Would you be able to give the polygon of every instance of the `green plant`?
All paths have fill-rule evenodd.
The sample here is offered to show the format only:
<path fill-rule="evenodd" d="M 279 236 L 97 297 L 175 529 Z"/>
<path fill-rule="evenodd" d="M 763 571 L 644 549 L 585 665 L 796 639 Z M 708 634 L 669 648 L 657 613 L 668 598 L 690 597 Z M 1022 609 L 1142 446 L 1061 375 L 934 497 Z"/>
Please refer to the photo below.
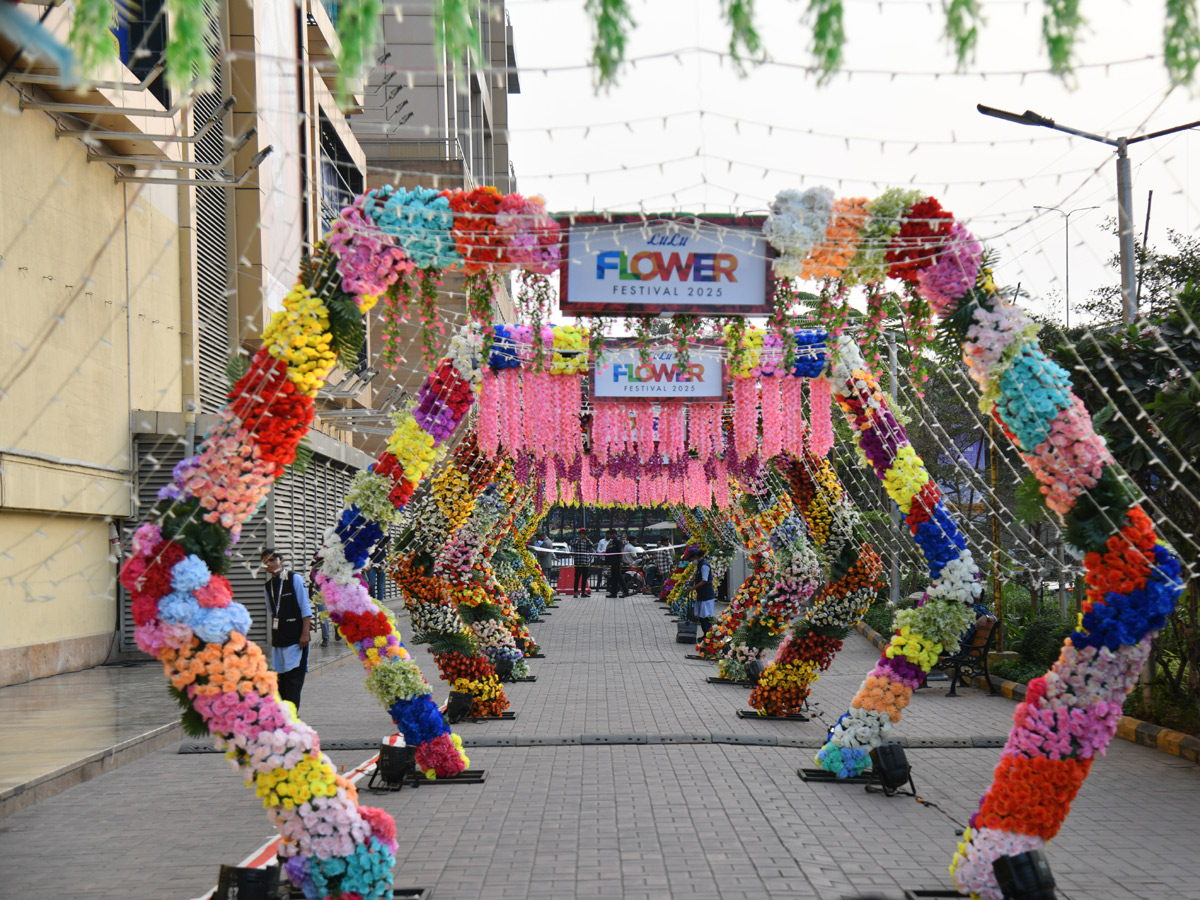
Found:
<path fill-rule="evenodd" d="M 1020 655 L 1022 661 L 1038 665 L 1045 670 L 1058 658 L 1065 639 L 1074 629 L 1054 611 L 1043 610 L 1029 621 L 1019 641 L 1011 642 L 1010 646 Z"/>
<path fill-rule="evenodd" d="M 990 675 L 1018 683 L 1027 684 L 1032 680 L 1045 674 L 1048 667 L 1022 660 L 1002 660 L 989 667 Z"/>
<path fill-rule="evenodd" d="M 863 618 L 864 623 L 880 634 L 886 637 L 892 635 L 895 609 L 885 598 L 876 600 L 867 611 Z"/>

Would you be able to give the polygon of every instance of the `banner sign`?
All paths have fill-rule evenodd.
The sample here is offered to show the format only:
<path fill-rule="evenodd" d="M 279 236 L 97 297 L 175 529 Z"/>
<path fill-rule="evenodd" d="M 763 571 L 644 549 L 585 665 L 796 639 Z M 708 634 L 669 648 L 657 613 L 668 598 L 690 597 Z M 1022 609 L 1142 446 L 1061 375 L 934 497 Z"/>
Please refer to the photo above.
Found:
<path fill-rule="evenodd" d="M 725 394 L 723 364 L 720 346 L 691 347 L 686 368 L 680 369 L 675 349 L 661 347 L 651 350 L 648 362 L 643 362 L 637 347 L 621 344 L 606 347 L 602 361 L 594 366 L 591 373 L 592 397 L 597 400 L 612 399 L 667 399 L 705 401 L 723 400 Z"/>
<path fill-rule="evenodd" d="M 734 315 L 767 315 L 772 309 L 773 284 L 768 272 L 774 253 L 762 235 L 763 216 L 658 216 L 622 215 L 602 216 L 591 214 L 561 220 L 564 234 L 564 254 L 560 269 L 560 306 L 567 315 L 647 315 L 682 313 Z"/>

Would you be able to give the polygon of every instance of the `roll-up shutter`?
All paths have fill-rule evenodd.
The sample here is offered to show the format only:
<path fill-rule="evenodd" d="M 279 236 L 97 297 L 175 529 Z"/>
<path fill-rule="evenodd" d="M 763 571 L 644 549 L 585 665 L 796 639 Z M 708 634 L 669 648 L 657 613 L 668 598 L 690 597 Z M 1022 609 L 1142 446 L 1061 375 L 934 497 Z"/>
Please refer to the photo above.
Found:
<path fill-rule="evenodd" d="M 134 480 L 134 503 L 133 514 L 130 518 L 121 520 L 120 530 L 122 547 L 126 556 L 131 553 L 133 533 L 147 517 L 156 503 L 159 490 L 170 483 L 175 465 L 184 458 L 186 450 L 184 436 L 139 435 L 135 441 L 135 458 L 137 462 Z M 132 599 L 128 591 L 118 583 L 120 618 L 120 643 L 122 651 L 138 651 L 133 635 L 134 625 L 131 608 Z"/>

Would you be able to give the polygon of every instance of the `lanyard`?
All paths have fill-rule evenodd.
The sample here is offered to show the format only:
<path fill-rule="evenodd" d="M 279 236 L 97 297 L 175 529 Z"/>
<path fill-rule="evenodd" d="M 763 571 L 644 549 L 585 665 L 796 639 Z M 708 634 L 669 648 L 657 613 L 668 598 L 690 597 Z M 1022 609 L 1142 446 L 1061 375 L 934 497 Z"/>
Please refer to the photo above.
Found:
<path fill-rule="evenodd" d="M 283 575 L 285 574 L 282 570 L 278 578 L 278 582 L 275 594 L 274 603 L 271 611 L 273 617 L 277 617 L 280 612 L 283 583 Z"/>

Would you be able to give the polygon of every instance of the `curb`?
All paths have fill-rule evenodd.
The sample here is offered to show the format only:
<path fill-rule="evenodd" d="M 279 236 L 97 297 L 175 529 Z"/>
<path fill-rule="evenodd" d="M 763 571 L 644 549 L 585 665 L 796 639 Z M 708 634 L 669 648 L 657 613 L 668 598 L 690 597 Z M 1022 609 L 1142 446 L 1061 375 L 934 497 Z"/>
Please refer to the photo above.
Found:
<path fill-rule="evenodd" d="M 1193 736 L 1123 715 L 1119 721 L 1116 736 L 1142 746 L 1200 764 L 1200 737 Z M 1027 694 L 1027 685 L 999 678 L 993 676 L 992 682 L 1004 696 L 1015 701 L 1023 701 Z M 856 630 L 881 651 L 887 646 L 887 640 L 877 632 L 860 621 L 855 626 Z M 960 682 L 987 691 L 987 683 L 982 677 L 965 678 Z"/>
<path fill-rule="evenodd" d="M 54 771 L 43 774 L 28 781 L 0 791 L 0 820 L 67 790 L 173 744 L 184 737 L 181 723 L 176 719 L 113 746 L 73 761 Z M 343 655 L 322 661 L 309 670 L 307 677 L 312 678 L 335 670 L 358 658 L 356 653 L 348 650 Z"/>

